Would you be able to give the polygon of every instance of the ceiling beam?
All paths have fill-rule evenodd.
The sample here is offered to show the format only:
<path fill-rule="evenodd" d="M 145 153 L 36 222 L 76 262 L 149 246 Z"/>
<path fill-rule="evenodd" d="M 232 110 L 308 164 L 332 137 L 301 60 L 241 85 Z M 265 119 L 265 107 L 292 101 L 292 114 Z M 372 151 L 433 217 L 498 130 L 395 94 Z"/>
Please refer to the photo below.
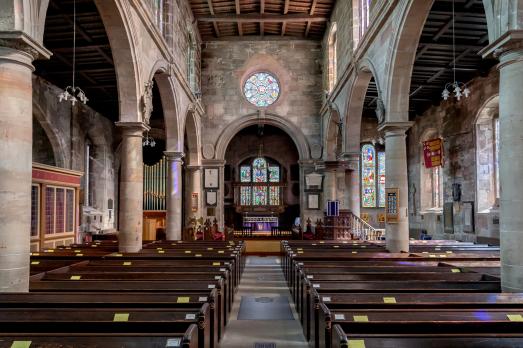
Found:
<path fill-rule="evenodd" d="M 313 16 L 317 5 L 318 0 L 313 0 L 309 14 L 309 15 Z M 306 30 L 304 36 L 307 37 L 308 37 L 311 25 L 311 23 L 309 20 L 307 23 Z"/>
<path fill-rule="evenodd" d="M 86 30 L 79 25 L 78 22 L 73 19 L 70 15 L 66 14 L 64 10 L 59 6 L 58 6 L 54 0 L 50 3 L 54 10 L 55 10 L 61 15 L 64 20 L 72 26 L 76 27 L 76 31 L 89 43 L 94 42 L 90 35 L 86 31 Z M 114 66 L 114 62 L 113 61 L 112 56 L 107 55 L 101 48 L 96 48 L 96 51 L 110 64 Z"/>
<path fill-rule="evenodd" d="M 260 14 L 263 15 L 265 11 L 265 0 L 260 0 Z M 264 34 L 264 22 L 260 22 L 260 34 L 263 38 Z"/>
<path fill-rule="evenodd" d="M 290 0 L 285 0 L 284 9 L 283 15 L 287 15 L 289 10 Z M 286 31 L 286 22 L 283 22 L 282 25 L 281 36 L 284 36 Z"/>
<path fill-rule="evenodd" d="M 211 16 L 196 16 L 197 21 L 202 22 L 214 22 L 212 23 L 221 22 L 259 22 L 267 23 L 290 22 L 324 22 L 328 21 L 328 17 L 320 15 L 315 15 L 311 16 L 306 14 L 288 14 L 284 15 L 272 14 L 258 14 L 255 13 L 251 14 L 241 14 L 237 15 L 231 14 L 218 14 Z"/>
<path fill-rule="evenodd" d="M 207 0 L 207 2 L 209 9 L 211 15 L 213 16 L 215 15 L 212 0 Z M 214 29 L 216 37 L 219 37 L 220 35 L 218 24 L 217 25 L 216 21 L 212 21 L 212 22 Z"/>
<path fill-rule="evenodd" d="M 236 14 L 239 15 L 241 11 L 240 4 L 240 0 L 235 0 L 235 4 Z M 242 25 L 239 21 L 237 24 L 239 36 L 243 36 L 243 30 Z"/>

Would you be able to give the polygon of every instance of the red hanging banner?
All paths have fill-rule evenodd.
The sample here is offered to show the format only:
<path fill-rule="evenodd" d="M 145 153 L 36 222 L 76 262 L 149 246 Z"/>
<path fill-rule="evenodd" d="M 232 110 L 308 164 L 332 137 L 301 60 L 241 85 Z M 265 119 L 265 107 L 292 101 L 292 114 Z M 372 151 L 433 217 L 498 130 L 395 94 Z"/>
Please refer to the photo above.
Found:
<path fill-rule="evenodd" d="M 429 140 L 423 142 L 424 157 L 425 167 L 430 168 L 441 166 L 443 165 L 443 142 L 441 138 Z"/>

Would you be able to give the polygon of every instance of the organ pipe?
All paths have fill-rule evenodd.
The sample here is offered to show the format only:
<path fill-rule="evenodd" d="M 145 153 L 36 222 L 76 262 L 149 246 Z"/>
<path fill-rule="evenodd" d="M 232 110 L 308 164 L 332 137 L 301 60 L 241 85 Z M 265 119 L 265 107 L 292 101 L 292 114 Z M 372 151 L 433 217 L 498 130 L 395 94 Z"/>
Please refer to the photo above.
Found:
<path fill-rule="evenodd" d="M 144 165 L 143 172 L 143 210 L 149 211 L 154 210 L 166 210 L 166 204 L 167 170 L 166 166 L 167 162 L 164 156 L 160 161 L 153 165 Z"/>

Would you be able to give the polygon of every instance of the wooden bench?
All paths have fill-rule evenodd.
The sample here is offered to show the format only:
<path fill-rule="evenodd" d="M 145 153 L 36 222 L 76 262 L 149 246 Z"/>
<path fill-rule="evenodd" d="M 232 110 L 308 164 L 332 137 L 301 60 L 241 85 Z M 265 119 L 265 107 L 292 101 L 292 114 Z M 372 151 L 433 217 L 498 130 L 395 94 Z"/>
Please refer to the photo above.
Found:
<path fill-rule="evenodd" d="M 332 329 L 333 333 L 333 337 L 332 348 L 351 348 L 355 347 L 376 348 L 390 347 L 413 348 L 427 347 L 434 348 L 447 348 L 451 347 L 470 348 L 497 348 L 518 347 L 522 347 L 523 334 L 501 334 L 503 333 L 489 334 L 480 333 L 476 334 L 461 334 L 443 335 L 435 336 L 431 334 L 427 335 L 420 334 L 410 335 L 347 335 L 344 331 L 341 325 L 335 324 Z"/>
<path fill-rule="evenodd" d="M 120 348 L 124 347 L 129 348 L 157 347 L 168 348 L 199 348 L 198 335 L 198 329 L 196 324 L 191 324 L 185 331 L 177 332 L 171 329 L 172 334 L 168 335 L 164 334 L 146 333 L 135 332 L 127 333 L 84 333 L 64 332 L 44 333 L 32 333 L 28 332 L 23 334 L 0 333 L 0 348 L 25 347 L 29 345 L 36 348 L 43 347 L 69 347 L 82 348 L 97 347 L 112 348 Z"/>
<path fill-rule="evenodd" d="M 472 293 L 449 294 L 441 293 L 392 293 L 370 294 L 357 293 L 353 294 L 339 293 L 319 293 L 313 289 L 313 305 L 311 306 L 312 312 L 306 324 L 309 330 L 308 336 L 315 347 L 319 347 L 319 338 L 318 333 L 320 325 L 320 307 L 323 303 L 329 310 L 334 311 L 347 309 L 363 311 L 377 309 L 386 310 L 390 309 L 443 310 L 467 309 L 472 310 L 480 308 L 483 309 L 503 309 L 507 308 L 523 310 L 523 294 L 506 294 Z"/>
<path fill-rule="evenodd" d="M 109 333 L 113 334 L 139 332 L 171 335 L 176 333 L 185 332 L 191 324 L 197 324 L 199 348 L 206 348 L 211 347 L 210 320 L 210 313 L 209 304 L 205 303 L 200 309 L 185 308 L 171 309 L 120 308 L 116 310 L 111 308 L 98 308 L 94 309 L 76 308 L 54 308 L 38 309 L 32 308 L 0 309 L 0 332 L 13 334 L 14 333 L 21 334 L 29 332 L 36 333 L 68 332 L 81 333 Z"/>
<path fill-rule="evenodd" d="M 323 304 L 319 307 L 323 314 L 320 314 L 319 343 L 320 348 L 330 348 L 332 344 L 332 325 L 338 324 L 344 332 L 348 332 L 352 335 L 409 335 L 420 334 L 436 336 L 443 334 L 449 335 L 456 334 L 466 334 L 470 335 L 481 334 L 510 334 L 523 335 L 523 320 L 520 320 L 523 309 L 461 309 L 451 310 L 413 309 L 403 310 L 399 309 L 377 310 L 361 310 L 357 311 L 343 310 L 335 310 L 331 311 Z M 514 321 L 510 318 L 519 318 Z"/>

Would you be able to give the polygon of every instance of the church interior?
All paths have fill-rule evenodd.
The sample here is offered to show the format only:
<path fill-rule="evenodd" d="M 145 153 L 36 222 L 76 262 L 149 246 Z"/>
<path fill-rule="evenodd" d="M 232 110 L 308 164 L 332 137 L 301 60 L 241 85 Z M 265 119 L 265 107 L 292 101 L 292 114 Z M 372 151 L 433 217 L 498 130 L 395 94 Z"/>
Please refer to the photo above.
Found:
<path fill-rule="evenodd" d="M 293 348 L 420 348 L 500 348 L 523 347 L 523 184 L 523 62 L 523 0 L 0 0 L 0 348 Z"/>

